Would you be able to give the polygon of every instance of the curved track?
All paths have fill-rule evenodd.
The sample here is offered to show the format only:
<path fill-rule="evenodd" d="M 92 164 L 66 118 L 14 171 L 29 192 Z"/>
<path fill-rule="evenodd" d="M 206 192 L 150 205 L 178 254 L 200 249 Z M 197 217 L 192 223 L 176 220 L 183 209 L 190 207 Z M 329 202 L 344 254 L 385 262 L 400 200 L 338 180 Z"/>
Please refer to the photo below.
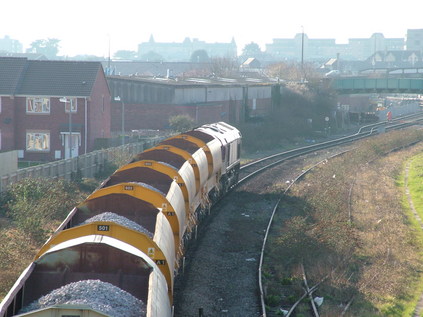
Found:
<path fill-rule="evenodd" d="M 374 135 L 382 131 L 404 128 L 419 123 L 422 119 L 422 115 L 414 115 L 392 121 L 369 125 L 361 128 L 357 133 L 328 141 L 272 155 L 246 164 L 241 167 L 239 184 L 234 188 L 233 192 L 212 210 L 211 214 L 202 225 L 198 240 L 193 242 L 187 253 L 187 265 L 186 272 L 181 274 L 177 282 L 176 294 L 178 306 L 175 307 L 175 316 L 267 316 L 264 307 L 264 300 L 257 294 L 263 294 L 263 288 L 259 289 L 260 265 L 259 259 L 263 257 L 259 251 L 265 249 L 262 236 L 266 236 L 265 229 L 270 227 L 272 210 L 277 210 L 274 205 L 279 198 L 264 194 L 267 200 L 263 201 L 263 196 L 258 188 L 259 194 L 250 192 L 250 187 L 263 188 L 271 186 L 271 179 L 277 175 L 264 173 L 272 167 L 285 166 L 285 178 L 291 181 L 302 174 L 293 175 L 295 169 L 302 169 L 298 164 L 294 169 L 291 165 L 295 158 L 324 149 L 332 148 Z M 207 260 L 212 264 L 207 267 L 201 265 Z M 331 153 L 325 154 L 324 158 L 331 157 Z M 247 284 L 245 274 L 250 274 Z M 247 243 L 252 248 L 245 248 Z M 245 271 L 246 266 L 251 268 Z"/>

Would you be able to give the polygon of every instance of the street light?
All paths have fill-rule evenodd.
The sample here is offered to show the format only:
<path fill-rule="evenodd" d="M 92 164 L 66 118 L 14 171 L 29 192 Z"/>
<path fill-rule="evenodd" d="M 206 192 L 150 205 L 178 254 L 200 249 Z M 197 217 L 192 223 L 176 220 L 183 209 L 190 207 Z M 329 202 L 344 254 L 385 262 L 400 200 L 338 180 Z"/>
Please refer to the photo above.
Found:
<path fill-rule="evenodd" d="M 124 123 L 125 119 L 125 106 L 123 100 L 121 100 L 120 96 L 117 96 L 113 99 L 116 101 L 120 101 L 122 106 L 121 109 L 121 121 L 122 137 L 121 144 L 124 145 L 125 143 L 125 127 Z"/>
<path fill-rule="evenodd" d="M 304 28 L 305 27 L 301 26 L 302 30 L 301 45 L 301 82 L 303 82 L 305 76 L 304 75 Z"/>
<path fill-rule="evenodd" d="M 69 147 L 69 158 L 72 158 L 72 100 L 69 100 L 65 97 L 58 99 L 65 104 L 65 113 L 66 111 L 66 103 L 70 102 L 69 113 L 69 143 L 68 141 Z"/>

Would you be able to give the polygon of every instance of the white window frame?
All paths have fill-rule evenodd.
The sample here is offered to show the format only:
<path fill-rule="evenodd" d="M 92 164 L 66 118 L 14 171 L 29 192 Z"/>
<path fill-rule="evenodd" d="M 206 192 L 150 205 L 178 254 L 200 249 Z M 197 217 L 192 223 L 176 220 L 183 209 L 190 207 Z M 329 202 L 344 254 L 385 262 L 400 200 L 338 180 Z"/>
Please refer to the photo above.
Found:
<path fill-rule="evenodd" d="M 65 113 L 69 113 L 71 108 L 71 110 L 72 114 L 77 112 L 77 98 L 68 98 L 66 102 L 65 103 Z"/>
<path fill-rule="evenodd" d="M 27 97 L 26 100 L 26 113 L 29 114 L 50 114 L 50 98 L 38 97 Z"/>
<path fill-rule="evenodd" d="M 50 131 L 46 130 L 27 130 L 26 133 L 26 151 L 31 152 L 49 152 L 50 150 Z"/>

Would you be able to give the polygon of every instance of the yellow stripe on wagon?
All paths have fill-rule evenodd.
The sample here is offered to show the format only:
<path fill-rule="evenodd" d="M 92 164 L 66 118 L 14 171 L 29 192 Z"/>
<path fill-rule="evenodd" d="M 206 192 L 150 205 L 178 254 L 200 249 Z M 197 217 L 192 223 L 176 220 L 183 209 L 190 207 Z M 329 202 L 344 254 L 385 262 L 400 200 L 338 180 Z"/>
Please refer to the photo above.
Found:
<path fill-rule="evenodd" d="M 149 168 L 153 170 L 157 171 L 168 176 L 172 179 L 178 184 L 181 189 L 185 202 L 186 216 L 188 220 L 189 214 L 189 196 L 187 187 L 184 180 L 178 172 L 178 171 L 170 166 L 157 161 L 151 160 L 140 160 L 123 166 L 115 171 L 114 174 L 118 174 L 119 172 L 136 168 L 141 167 Z"/>
<path fill-rule="evenodd" d="M 167 139 L 183 139 L 193 143 L 202 148 L 206 155 L 208 163 L 208 177 L 212 176 L 214 166 L 213 165 L 213 158 L 210 150 L 207 144 L 202 140 L 186 134 L 179 134 L 181 135 L 176 135 L 169 138 Z"/>
<path fill-rule="evenodd" d="M 170 145 L 158 145 L 150 149 L 145 150 L 143 153 L 156 150 L 158 150 L 156 149 L 168 151 L 172 153 L 176 154 L 180 156 L 190 163 L 193 168 L 195 177 L 196 185 L 196 193 L 198 193 L 200 189 L 200 173 L 199 168 L 196 161 L 189 152 L 186 151 Z"/>
<path fill-rule="evenodd" d="M 180 239 L 180 226 L 179 221 L 177 215 L 173 207 L 167 199 L 158 191 L 148 188 L 137 183 L 121 183 L 107 187 L 99 189 L 87 197 L 86 201 L 94 199 L 99 197 L 117 193 L 126 194 L 147 202 L 151 204 L 161 211 L 168 220 L 175 238 L 175 243 L 179 247 Z"/>
<path fill-rule="evenodd" d="M 38 259 L 51 248 L 61 243 L 77 238 L 85 236 L 96 235 L 108 236 L 126 243 L 136 248 L 151 258 L 158 266 L 158 267 L 163 274 L 167 282 L 170 295 L 171 297 L 173 290 L 173 276 L 168 263 L 164 254 L 155 242 L 145 234 L 141 232 L 127 228 L 113 222 L 98 221 L 64 230 L 51 237 L 43 246 L 35 256 L 34 261 Z"/>

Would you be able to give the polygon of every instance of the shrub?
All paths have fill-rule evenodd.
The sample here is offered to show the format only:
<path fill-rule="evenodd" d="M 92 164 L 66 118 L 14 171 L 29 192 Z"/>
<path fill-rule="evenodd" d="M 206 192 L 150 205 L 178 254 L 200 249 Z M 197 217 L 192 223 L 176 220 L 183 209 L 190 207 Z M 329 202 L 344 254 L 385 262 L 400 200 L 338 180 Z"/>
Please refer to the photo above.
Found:
<path fill-rule="evenodd" d="M 189 116 L 187 115 L 177 115 L 169 118 L 169 125 L 171 129 L 177 132 L 184 132 L 189 130 L 193 128 L 195 124 L 194 120 Z"/>
<path fill-rule="evenodd" d="M 38 242 L 44 242 L 53 225 L 64 218 L 67 214 L 78 202 L 81 198 L 81 194 L 76 185 L 68 181 L 61 179 L 27 178 L 10 186 L 7 191 L 2 197 L 0 205 L 2 205 L 4 214 L 8 216 L 15 224 L 17 228 Z"/>
<path fill-rule="evenodd" d="M 280 301 L 281 300 L 279 296 L 273 295 L 268 295 L 266 298 L 266 304 L 269 306 L 273 307 L 278 305 Z"/>

